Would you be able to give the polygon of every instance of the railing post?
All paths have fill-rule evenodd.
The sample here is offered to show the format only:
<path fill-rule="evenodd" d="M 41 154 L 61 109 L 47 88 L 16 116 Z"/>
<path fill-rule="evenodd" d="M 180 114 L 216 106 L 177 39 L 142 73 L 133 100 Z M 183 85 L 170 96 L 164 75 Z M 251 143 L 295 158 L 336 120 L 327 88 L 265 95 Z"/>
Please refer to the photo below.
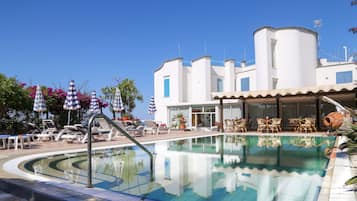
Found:
<path fill-rule="evenodd" d="M 87 186 L 88 188 L 92 188 L 93 187 L 92 184 L 92 126 L 93 122 L 97 115 L 95 113 L 94 116 L 93 114 L 89 120 L 88 125 L 88 140 L 87 147 L 88 165 L 88 177 Z"/>
<path fill-rule="evenodd" d="M 95 118 L 103 118 L 106 120 L 108 124 L 110 124 L 125 136 L 148 154 L 150 159 L 151 181 L 154 181 L 154 158 L 152 153 L 136 140 L 132 137 L 124 130 L 103 114 L 93 114 L 90 118 L 88 122 L 88 142 L 87 146 L 88 162 L 88 178 L 87 185 L 88 189 L 93 187 L 92 182 L 92 125 Z"/>

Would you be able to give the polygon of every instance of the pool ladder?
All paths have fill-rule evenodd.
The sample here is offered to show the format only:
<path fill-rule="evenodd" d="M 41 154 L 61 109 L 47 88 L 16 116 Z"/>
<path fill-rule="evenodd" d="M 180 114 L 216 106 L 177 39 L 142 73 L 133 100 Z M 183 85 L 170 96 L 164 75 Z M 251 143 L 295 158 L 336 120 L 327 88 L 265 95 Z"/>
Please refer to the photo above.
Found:
<path fill-rule="evenodd" d="M 107 122 L 107 123 L 111 125 L 120 132 L 126 137 L 134 143 L 145 152 L 149 155 L 150 159 L 150 177 L 152 182 L 154 179 L 154 158 L 152 153 L 134 138 L 126 131 L 120 127 L 114 122 L 104 114 L 93 114 L 90 118 L 88 122 L 88 141 L 87 145 L 88 163 L 88 176 L 87 187 L 89 188 L 93 187 L 92 182 L 92 129 L 93 123 L 96 118 L 104 118 Z"/>

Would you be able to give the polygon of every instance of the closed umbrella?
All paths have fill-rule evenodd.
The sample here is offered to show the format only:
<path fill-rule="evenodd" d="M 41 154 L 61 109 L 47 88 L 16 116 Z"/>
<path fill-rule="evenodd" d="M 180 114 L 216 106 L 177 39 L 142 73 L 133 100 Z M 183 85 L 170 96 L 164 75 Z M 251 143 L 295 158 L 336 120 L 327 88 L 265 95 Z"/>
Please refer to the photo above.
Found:
<path fill-rule="evenodd" d="M 113 105 L 113 111 L 116 112 L 120 112 L 124 110 L 121 94 L 119 87 L 118 89 L 117 87 L 115 93 L 114 98 L 112 103 Z"/>
<path fill-rule="evenodd" d="M 72 110 L 76 110 L 80 109 L 80 106 L 78 98 L 77 93 L 74 82 L 74 80 L 71 80 L 69 84 L 69 88 L 68 89 L 67 94 L 63 108 L 66 110 L 68 110 L 68 126 L 70 123 L 70 114 Z"/>
<path fill-rule="evenodd" d="M 89 110 L 92 113 L 100 113 L 99 105 L 98 100 L 96 97 L 96 91 L 92 91 L 91 96 L 91 98 Z"/>
<path fill-rule="evenodd" d="M 34 100 L 33 111 L 40 113 L 47 111 L 46 105 L 45 102 L 41 89 L 39 85 L 37 85 L 36 89 L 35 98 Z"/>
<path fill-rule="evenodd" d="M 151 96 L 149 104 L 148 112 L 149 114 L 153 114 L 157 111 L 154 98 L 155 97 Z"/>

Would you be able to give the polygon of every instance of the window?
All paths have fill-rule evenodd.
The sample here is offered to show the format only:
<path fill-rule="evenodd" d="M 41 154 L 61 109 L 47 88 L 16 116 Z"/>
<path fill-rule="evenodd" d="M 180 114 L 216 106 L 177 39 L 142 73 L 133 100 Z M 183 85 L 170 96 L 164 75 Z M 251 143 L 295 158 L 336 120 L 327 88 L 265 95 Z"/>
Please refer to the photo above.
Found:
<path fill-rule="evenodd" d="M 277 87 L 278 79 L 276 78 L 272 78 L 272 81 L 273 89 L 276 89 Z"/>
<path fill-rule="evenodd" d="M 345 83 L 351 83 L 352 81 L 352 71 L 344 71 L 342 72 L 336 72 L 336 84 Z"/>
<path fill-rule="evenodd" d="M 245 77 L 247 78 L 241 78 L 241 91 L 249 91 L 250 90 L 249 81 L 249 77 Z"/>
<path fill-rule="evenodd" d="M 222 92 L 223 90 L 223 80 L 220 78 L 218 78 L 217 81 L 217 92 Z"/>
<path fill-rule="evenodd" d="M 167 77 L 164 77 L 164 97 L 170 97 L 170 79 L 167 75 Z"/>
<path fill-rule="evenodd" d="M 171 170 L 170 172 L 171 167 L 171 163 L 170 158 L 166 157 L 165 158 L 164 164 L 165 170 L 165 179 L 166 179 L 170 180 L 171 178 Z"/>

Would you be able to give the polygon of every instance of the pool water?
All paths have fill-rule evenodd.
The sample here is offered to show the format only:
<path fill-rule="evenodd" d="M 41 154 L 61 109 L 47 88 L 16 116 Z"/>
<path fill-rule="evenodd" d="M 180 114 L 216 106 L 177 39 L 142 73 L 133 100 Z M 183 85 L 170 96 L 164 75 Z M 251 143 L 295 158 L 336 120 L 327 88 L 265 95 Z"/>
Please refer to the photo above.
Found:
<path fill-rule="evenodd" d="M 224 135 L 199 138 L 192 138 L 175 141 L 163 141 L 152 144 L 144 145 L 155 154 L 154 182 L 150 180 L 150 162 L 147 154 L 135 146 L 93 151 L 93 185 L 96 187 L 149 199 L 153 200 L 196 201 L 212 200 L 239 201 L 313 201 L 317 199 L 328 162 L 328 158 L 325 154 L 327 148 L 332 147 L 334 143 L 334 137 L 313 137 L 305 136 L 299 137 L 253 136 Z M 71 153 L 32 160 L 22 164 L 24 169 L 35 174 L 67 181 L 74 183 L 87 184 L 87 167 L 88 163 L 86 153 Z"/>

